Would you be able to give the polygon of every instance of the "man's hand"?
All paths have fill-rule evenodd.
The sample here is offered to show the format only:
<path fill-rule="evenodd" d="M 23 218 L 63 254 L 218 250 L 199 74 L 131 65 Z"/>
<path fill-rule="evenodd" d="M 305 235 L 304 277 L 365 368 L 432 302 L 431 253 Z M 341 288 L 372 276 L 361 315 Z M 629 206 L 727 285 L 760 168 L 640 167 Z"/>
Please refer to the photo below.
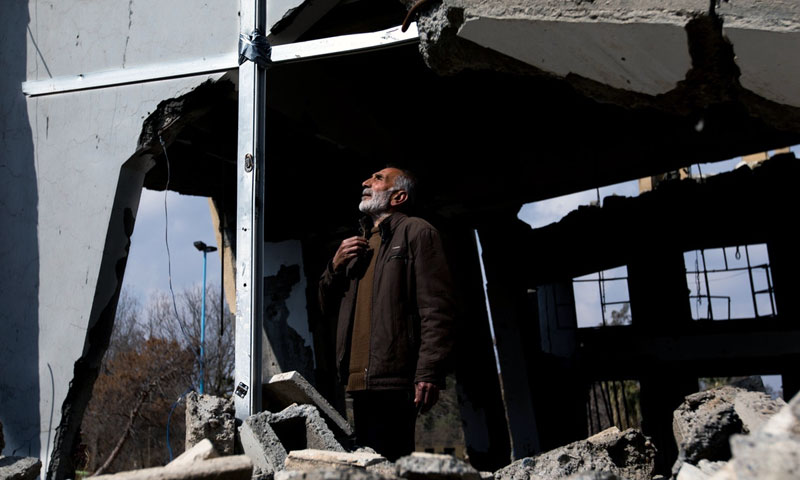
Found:
<path fill-rule="evenodd" d="M 414 402 L 420 413 L 426 413 L 430 408 L 434 406 L 438 400 L 439 396 L 439 388 L 434 384 L 426 382 L 417 382 L 415 385 L 415 395 Z"/>
<path fill-rule="evenodd" d="M 343 240 L 333 258 L 332 264 L 334 271 L 338 271 L 342 268 L 353 258 L 363 253 L 368 247 L 368 241 L 363 237 L 357 236 L 356 236 Z"/>

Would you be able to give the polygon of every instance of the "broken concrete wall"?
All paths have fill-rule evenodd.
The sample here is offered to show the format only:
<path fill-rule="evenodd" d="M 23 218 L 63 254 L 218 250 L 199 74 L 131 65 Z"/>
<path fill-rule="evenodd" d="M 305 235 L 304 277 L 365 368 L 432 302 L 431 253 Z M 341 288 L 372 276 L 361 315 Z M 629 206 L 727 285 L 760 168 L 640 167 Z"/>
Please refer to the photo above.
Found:
<path fill-rule="evenodd" d="M 134 152 L 143 117 L 156 107 L 157 100 L 185 93 L 210 77 L 193 78 L 51 97 L 35 101 L 35 117 L 41 123 L 50 121 L 50 131 L 37 134 L 40 144 L 36 154 L 40 181 L 39 220 L 40 263 L 39 322 L 39 373 L 42 431 L 50 432 L 61 424 L 59 412 L 67 414 L 71 427 L 63 425 L 59 433 L 68 437 L 61 440 L 68 444 L 80 423 L 79 413 L 86 404 L 110 335 L 136 213 L 144 175 L 150 165 L 146 160 L 138 160 L 119 166 Z M 75 118 L 72 112 L 90 112 L 94 114 L 83 121 Z M 119 115 L 117 103 L 122 103 L 128 115 Z M 14 414 L 3 410 L 3 415 Z"/>
<path fill-rule="evenodd" d="M 110 334 L 143 179 L 150 162 L 146 155 L 131 161 L 144 120 L 161 100 L 187 93 L 202 82 L 222 76 L 217 74 L 28 98 L 23 97 L 21 83 L 80 74 L 86 77 L 96 72 L 235 52 L 238 33 L 238 1 L 229 0 L 199 9 L 191 0 L 165 3 L 152 0 L 125 2 L 107 0 L 95 2 L 59 1 L 3 2 L 0 13 L 3 28 L 0 103 L 2 107 L 2 174 L 2 235 L 0 261 L 9 271 L 2 281 L 0 352 L 6 361 L 0 374 L 0 413 L 6 432 L 7 452 L 40 457 L 55 478 L 65 475 L 70 465 L 47 465 L 47 456 L 55 448 L 69 452 Z"/>
<path fill-rule="evenodd" d="M 266 242 L 264 249 L 264 297 L 262 381 L 267 383 L 273 375 L 294 370 L 299 372 L 305 378 L 314 383 L 314 366 L 313 339 L 310 331 L 306 306 L 306 292 L 307 284 L 303 266 L 301 241 L 288 240 L 283 242 Z"/>

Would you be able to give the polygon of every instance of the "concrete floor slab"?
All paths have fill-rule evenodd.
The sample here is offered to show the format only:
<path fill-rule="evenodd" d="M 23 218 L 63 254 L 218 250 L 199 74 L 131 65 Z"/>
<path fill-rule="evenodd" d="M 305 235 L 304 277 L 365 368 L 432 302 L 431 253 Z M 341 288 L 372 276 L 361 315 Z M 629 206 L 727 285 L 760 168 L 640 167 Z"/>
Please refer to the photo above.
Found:
<path fill-rule="evenodd" d="M 504 18 L 468 17 L 458 31 L 459 36 L 560 77 L 575 74 L 616 88 L 654 95 L 665 93 L 675 88 L 691 67 L 687 35 L 682 25 L 664 24 L 556 21 Z"/>
<path fill-rule="evenodd" d="M 741 71 L 740 82 L 743 87 L 762 97 L 777 103 L 800 107 L 800 85 L 797 81 L 800 75 L 800 26 L 794 31 L 769 31 L 734 27 L 723 27 L 723 32 L 733 45 L 736 63 Z"/>

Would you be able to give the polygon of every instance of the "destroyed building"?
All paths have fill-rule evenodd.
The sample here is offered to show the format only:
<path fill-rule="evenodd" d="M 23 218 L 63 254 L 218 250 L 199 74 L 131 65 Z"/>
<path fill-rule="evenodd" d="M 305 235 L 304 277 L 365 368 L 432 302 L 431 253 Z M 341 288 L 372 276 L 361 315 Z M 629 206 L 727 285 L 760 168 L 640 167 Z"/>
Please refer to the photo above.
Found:
<path fill-rule="evenodd" d="M 800 350 L 792 222 L 797 161 L 790 155 L 710 180 L 677 182 L 643 195 L 576 212 L 557 224 L 533 231 L 516 218 L 523 203 L 800 143 L 800 8 L 793 1 L 678 1 L 436 0 L 415 2 L 408 30 L 399 28 L 413 2 L 393 0 L 216 0 L 207 2 L 134 0 L 4 2 L 0 8 L 0 96 L 2 104 L 0 152 L 0 253 L 6 273 L 0 280 L 1 419 L 5 434 L 5 453 L 41 457 L 48 478 L 66 478 L 70 453 L 111 331 L 142 187 L 212 197 L 230 279 L 228 299 L 237 312 L 236 417 L 242 419 L 261 409 L 261 381 L 280 371 L 298 370 L 335 404 L 341 401 L 333 370 L 330 320 L 320 316 L 314 300 L 315 280 L 337 242 L 355 226 L 358 182 L 377 165 L 400 161 L 423 177 L 428 187 L 427 215 L 445 234 L 461 307 L 455 372 L 468 456 L 482 471 L 587 436 L 586 407 L 592 381 L 634 379 L 641 384 L 643 426 L 669 464 L 671 414 L 702 376 L 782 374 L 786 399 L 800 388 L 796 366 Z M 767 245 L 775 308 L 754 318 L 707 322 L 692 319 L 683 252 L 756 243 Z M 571 281 L 574 277 L 627 264 L 632 325 L 578 330 Z M 498 377 L 474 231 L 479 233 L 500 367 L 514 365 Z M 624 236 L 607 234 L 606 227 L 624 221 L 636 226 Z M 252 34 L 256 27 L 266 34 L 271 53 Z"/>

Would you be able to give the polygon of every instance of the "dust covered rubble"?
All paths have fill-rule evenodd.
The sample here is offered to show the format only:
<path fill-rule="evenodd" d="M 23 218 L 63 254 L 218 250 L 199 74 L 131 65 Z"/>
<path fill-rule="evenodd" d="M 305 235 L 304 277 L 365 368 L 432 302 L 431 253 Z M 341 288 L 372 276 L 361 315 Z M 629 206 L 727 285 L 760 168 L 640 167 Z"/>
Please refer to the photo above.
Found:
<path fill-rule="evenodd" d="M 727 461 L 731 455 L 729 439 L 733 434 L 745 434 L 755 431 L 763 425 L 769 417 L 777 413 L 786 403 L 779 399 L 774 400 L 764 393 L 749 391 L 734 387 L 726 386 L 689 395 L 673 414 L 673 432 L 679 451 L 678 459 L 673 469 L 673 473 L 677 473 L 685 462 L 695 465 L 702 459 L 710 461 Z"/>
<path fill-rule="evenodd" d="M 703 434 L 686 435 L 682 431 L 680 438 L 676 437 L 683 454 L 683 462 L 677 470 L 676 480 L 746 480 L 765 479 L 784 480 L 800 478 L 800 392 L 787 404 L 780 400 L 771 400 L 765 395 L 753 396 L 751 392 L 718 389 L 697 405 L 698 397 L 687 396 L 687 403 L 694 406 L 706 420 L 702 428 L 694 428 Z M 742 426 L 739 432 L 730 432 L 730 427 L 718 428 L 730 434 L 723 440 L 729 457 L 714 461 L 707 458 L 694 464 L 683 450 L 696 451 L 691 442 L 695 441 L 703 447 L 721 444 L 714 432 L 713 425 L 726 425 L 737 422 L 730 420 L 730 408 L 725 407 L 725 403 L 734 405 L 733 410 Z M 676 418 L 685 414 L 687 409 L 676 410 Z M 708 416 L 708 411 L 725 412 Z M 702 423 L 696 420 L 689 425 L 698 426 Z M 714 455 L 720 455 L 720 450 L 711 450 Z"/>
<path fill-rule="evenodd" d="M 331 409 L 322 414 L 314 404 L 291 404 L 277 412 L 262 412 L 248 418 L 234 431 L 235 451 L 243 452 L 228 471 L 218 470 L 215 477 L 220 479 L 249 478 L 275 480 L 540 480 L 549 479 L 588 480 L 648 480 L 661 477 L 654 475 L 655 446 L 636 429 L 622 431 L 613 427 L 593 436 L 535 456 L 519 460 L 495 472 L 478 472 L 467 463 L 450 455 L 415 453 L 393 463 L 370 449 L 349 450 L 349 438 L 343 438 L 342 420 L 331 418 Z M 799 478 L 798 459 L 800 452 L 800 395 L 787 405 L 763 395 L 734 388 L 723 388 L 691 395 L 674 414 L 674 429 L 681 456 L 672 480 L 740 480 L 755 478 Z M 200 442 L 166 467 L 139 471 L 139 476 L 108 476 L 116 480 L 139 479 L 199 479 L 198 472 L 209 471 L 210 462 L 232 457 L 221 457 L 211 438 Z M 223 421 L 211 422 L 217 427 L 225 425 L 230 411 L 222 407 Z M 726 458 L 722 445 L 729 443 L 734 459 Z M 207 429 L 209 435 L 218 438 L 218 430 Z M 302 400 L 317 396 L 316 391 Z"/>
<path fill-rule="evenodd" d="M 495 473 L 495 480 L 544 480 L 568 478 L 600 478 L 604 479 L 623 478 L 630 480 L 650 480 L 653 474 L 656 449 L 649 440 L 636 429 L 621 431 L 614 426 L 586 439 L 575 442 L 539 455 L 518 460 Z"/>

